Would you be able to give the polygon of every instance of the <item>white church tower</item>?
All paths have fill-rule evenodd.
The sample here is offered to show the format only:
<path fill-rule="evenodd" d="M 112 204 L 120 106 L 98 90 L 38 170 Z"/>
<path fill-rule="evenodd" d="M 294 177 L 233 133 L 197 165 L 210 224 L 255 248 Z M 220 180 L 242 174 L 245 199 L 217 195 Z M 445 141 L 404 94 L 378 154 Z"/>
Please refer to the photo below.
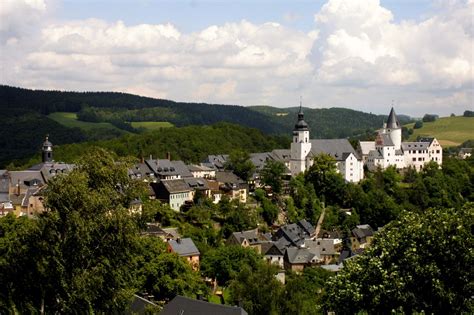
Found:
<path fill-rule="evenodd" d="M 400 150 L 401 148 L 402 136 L 402 129 L 394 110 L 394 108 L 392 107 L 386 123 L 385 131 L 390 137 L 394 145 L 395 150 Z"/>
<path fill-rule="evenodd" d="M 304 113 L 303 115 L 301 104 L 300 105 L 300 110 L 298 114 L 298 120 L 293 131 L 293 137 L 291 145 L 291 154 L 290 165 L 291 175 L 294 176 L 306 170 L 306 158 L 308 154 L 311 150 L 311 143 L 309 137 L 309 129 L 308 125 L 304 120 Z"/>

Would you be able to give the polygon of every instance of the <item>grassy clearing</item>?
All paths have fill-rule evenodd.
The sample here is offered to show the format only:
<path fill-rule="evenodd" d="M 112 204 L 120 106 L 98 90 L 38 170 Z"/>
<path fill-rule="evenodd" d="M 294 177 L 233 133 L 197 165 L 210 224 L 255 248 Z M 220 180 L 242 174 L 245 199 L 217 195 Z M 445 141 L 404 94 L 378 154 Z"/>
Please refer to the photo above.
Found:
<path fill-rule="evenodd" d="M 150 130 L 158 130 L 161 128 L 166 128 L 175 126 L 172 123 L 164 121 L 164 122 L 147 121 L 145 122 L 131 122 L 132 127 L 137 128 L 144 128 Z"/>
<path fill-rule="evenodd" d="M 432 122 L 427 122 L 423 123 L 423 127 L 419 129 L 414 129 L 414 134 L 410 137 L 410 141 L 416 140 L 417 136 L 433 136 L 437 138 L 442 145 L 447 147 L 452 146 L 457 146 L 466 141 L 474 138 L 474 117 L 444 117 Z M 409 124 L 405 126 L 412 129 L 415 124 Z"/>
<path fill-rule="evenodd" d="M 68 112 L 56 112 L 48 115 L 48 117 L 65 126 L 73 128 L 76 127 L 87 131 L 93 129 L 101 128 L 102 129 L 110 129 L 124 131 L 108 123 L 103 122 L 101 123 L 86 122 L 77 120 L 77 114 Z"/>

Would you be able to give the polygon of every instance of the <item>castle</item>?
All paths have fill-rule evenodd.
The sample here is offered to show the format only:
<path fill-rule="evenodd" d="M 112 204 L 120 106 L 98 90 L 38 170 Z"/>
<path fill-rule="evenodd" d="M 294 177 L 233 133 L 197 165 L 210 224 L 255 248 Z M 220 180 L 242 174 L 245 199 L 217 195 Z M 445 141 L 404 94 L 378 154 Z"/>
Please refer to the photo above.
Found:
<path fill-rule="evenodd" d="M 392 108 L 388 117 L 387 122 L 383 124 L 383 128 L 377 131 L 376 141 L 359 141 L 359 153 L 368 169 L 372 171 L 378 168 L 384 169 L 393 165 L 398 169 L 402 169 L 412 167 L 418 171 L 422 169 L 426 163 L 433 161 L 441 165 L 442 163 L 442 148 L 436 138 L 422 138 L 415 142 L 402 142 L 402 128 L 393 108 Z"/>

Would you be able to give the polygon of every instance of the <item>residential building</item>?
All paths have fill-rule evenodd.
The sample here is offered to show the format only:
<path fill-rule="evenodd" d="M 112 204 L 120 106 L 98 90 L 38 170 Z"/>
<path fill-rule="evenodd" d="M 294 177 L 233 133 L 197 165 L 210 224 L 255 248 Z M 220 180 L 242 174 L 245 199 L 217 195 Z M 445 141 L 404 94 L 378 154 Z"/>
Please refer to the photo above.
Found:
<path fill-rule="evenodd" d="M 371 226 L 367 224 L 363 224 L 365 225 L 357 225 L 351 232 L 351 247 L 352 251 L 355 251 L 359 249 L 365 249 L 365 248 L 369 247 L 373 239 L 374 233 L 374 232 Z"/>
<path fill-rule="evenodd" d="M 193 268 L 193 269 L 197 270 L 199 267 L 200 253 L 191 238 L 179 238 L 175 239 L 169 239 L 167 248 L 168 252 L 172 252 L 177 254 L 181 257 L 184 257 Z"/>
<path fill-rule="evenodd" d="M 236 232 L 232 233 L 228 239 L 227 242 L 228 245 L 239 245 L 243 247 L 250 247 L 255 249 L 258 253 L 262 253 L 262 243 L 265 243 L 271 240 L 270 236 L 267 236 L 259 232 L 257 228 L 251 230 Z"/>
<path fill-rule="evenodd" d="M 319 257 L 317 257 L 314 253 L 310 252 L 307 248 L 301 247 L 290 247 L 286 249 L 284 258 L 284 262 L 285 270 L 290 270 L 296 272 L 302 272 L 305 267 L 313 265 L 317 265 L 320 261 Z"/>
<path fill-rule="evenodd" d="M 156 199 L 160 200 L 161 202 L 168 203 L 173 210 L 179 211 L 181 206 L 188 202 L 193 201 L 193 189 L 188 185 L 184 179 L 174 179 L 172 180 L 162 180 L 156 183 L 151 183 L 151 187 L 152 187 L 156 197 Z"/>
<path fill-rule="evenodd" d="M 462 159 L 467 159 L 465 158 L 471 157 L 472 153 L 472 148 L 461 148 L 458 154 L 458 157 Z"/>

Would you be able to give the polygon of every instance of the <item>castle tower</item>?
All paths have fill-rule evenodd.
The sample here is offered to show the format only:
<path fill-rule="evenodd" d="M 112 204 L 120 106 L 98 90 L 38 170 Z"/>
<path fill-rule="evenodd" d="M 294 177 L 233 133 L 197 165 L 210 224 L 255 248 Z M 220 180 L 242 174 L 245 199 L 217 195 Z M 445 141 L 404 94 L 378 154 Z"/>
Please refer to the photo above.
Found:
<path fill-rule="evenodd" d="M 290 165 L 291 175 L 294 176 L 306 170 L 306 157 L 311 149 L 311 144 L 309 140 L 309 129 L 308 125 L 304 120 L 304 115 L 302 109 L 301 102 L 300 105 L 300 109 L 298 115 L 298 120 L 296 124 L 293 131 L 293 137 L 291 145 L 291 153 Z"/>
<path fill-rule="evenodd" d="M 42 149 L 42 162 L 45 163 L 52 162 L 53 160 L 53 147 L 52 143 L 48 140 L 49 136 L 47 135 L 43 144 Z"/>
<path fill-rule="evenodd" d="M 402 133 L 402 129 L 394 110 L 394 108 L 392 107 L 389 115 L 387 121 L 385 131 L 386 129 L 386 132 L 390 137 L 394 145 L 395 149 L 396 150 L 397 150 L 401 149 Z"/>

